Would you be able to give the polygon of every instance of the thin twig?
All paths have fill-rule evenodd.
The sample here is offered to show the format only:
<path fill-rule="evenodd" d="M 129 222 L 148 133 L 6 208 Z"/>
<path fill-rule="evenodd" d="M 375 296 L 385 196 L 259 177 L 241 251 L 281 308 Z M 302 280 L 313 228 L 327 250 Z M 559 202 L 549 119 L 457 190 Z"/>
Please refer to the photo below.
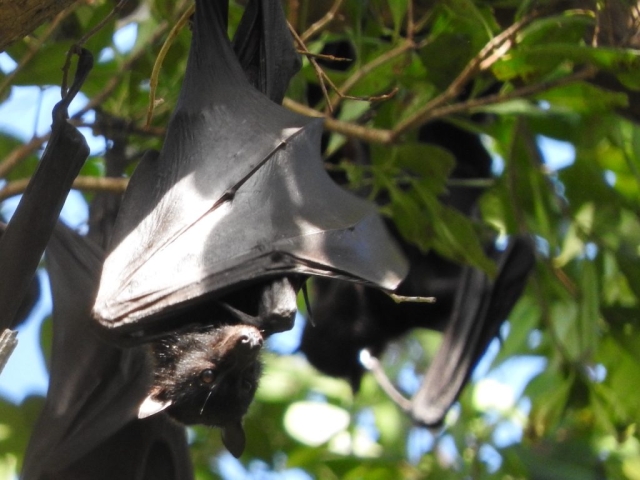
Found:
<path fill-rule="evenodd" d="M 307 57 L 311 57 L 320 59 L 324 60 L 340 62 L 349 62 L 354 59 L 343 57 L 339 57 L 332 55 L 328 54 L 314 53 L 307 50 L 296 49 L 297 53 L 306 55 Z"/>
<path fill-rule="evenodd" d="M 491 39 L 480 51 L 475 57 L 471 59 L 462 72 L 458 75 L 444 92 L 434 98 L 408 118 L 398 124 L 394 129 L 395 135 L 400 135 L 408 130 L 421 125 L 425 123 L 427 119 L 431 117 L 432 111 L 458 97 L 467 83 L 478 73 L 491 67 L 500 57 L 490 54 L 500 48 L 502 56 L 512 45 L 512 39 L 515 35 L 520 30 L 534 19 L 535 15 L 530 15 L 525 17 Z M 501 48 L 504 44 L 508 47 L 504 49 Z"/>
<path fill-rule="evenodd" d="M 165 57 L 170 47 L 180 31 L 188 21 L 190 17 L 195 11 L 195 4 L 192 4 L 182 15 L 178 21 L 173 27 L 169 33 L 155 61 L 150 80 L 149 104 L 145 126 L 150 126 L 152 119 L 154 109 L 156 105 L 156 93 L 158 82 L 159 72 Z"/>
<path fill-rule="evenodd" d="M 587 67 L 582 70 L 562 78 L 525 86 L 514 90 L 508 93 L 491 95 L 484 97 L 469 100 L 436 108 L 423 108 L 410 117 L 397 124 L 391 132 L 391 141 L 394 142 L 403 134 L 410 129 L 418 127 L 430 121 L 457 113 L 470 111 L 478 108 L 511 100 L 531 96 L 564 85 L 593 77 L 597 71 L 594 67 Z"/>
<path fill-rule="evenodd" d="M 324 72 L 320 67 L 314 57 L 311 56 L 307 58 L 311 64 L 316 72 L 316 76 L 317 76 L 320 83 L 320 87 L 327 102 L 329 105 L 329 95 L 326 88 L 324 81 L 325 78 L 329 79 Z M 310 53 L 306 46 L 304 41 L 300 37 L 295 30 L 292 25 L 288 23 L 289 30 L 294 38 L 300 49 L 302 49 L 304 54 Z"/>
<path fill-rule="evenodd" d="M 371 371 L 381 388 L 390 398 L 393 402 L 397 404 L 400 408 L 406 412 L 410 412 L 412 407 L 411 401 L 403 396 L 395 387 L 386 374 L 378 359 L 372 355 L 367 349 L 360 350 L 359 361 L 367 370 Z"/>
<path fill-rule="evenodd" d="M 376 96 L 360 97 L 346 95 L 335 85 L 331 79 L 318 64 L 313 55 L 307 48 L 303 40 L 298 35 L 294 28 L 289 24 L 289 28 L 294 38 L 305 55 L 311 54 L 308 58 L 314 69 L 319 80 L 322 91 L 326 101 L 329 113 L 333 112 L 332 102 L 331 101 L 326 86 L 324 82 L 326 81 L 341 99 L 350 99 L 360 101 L 379 101 L 388 99 L 395 95 L 397 88 L 394 89 L 388 93 Z"/>
<path fill-rule="evenodd" d="M 419 123 L 416 119 L 410 126 L 405 122 L 401 122 L 392 130 L 371 128 L 353 123 L 338 120 L 323 114 L 314 109 L 287 98 L 284 99 L 283 104 L 286 108 L 304 115 L 324 118 L 326 129 L 368 142 L 387 145 L 397 142 L 400 136 L 408 129 L 420 126 L 430 121 L 454 114 L 471 111 L 478 108 L 500 103 L 510 100 L 532 96 L 557 87 L 592 77 L 598 71 L 591 66 L 569 76 L 558 79 L 522 87 L 505 94 L 498 94 L 448 105 L 428 111 L 420 119 Z"/>
<path fill-rule="evenodd" d="M 433 14 L 434 9 L 429 9 L 423 16 L 423 17 L 416 22 L 414 24 L 414 33 L 418 33 L 424 29 L 431 18 Z"/>
<path fill-rule="evenodd" d="M 332 6 L 326 14 L 319 20 L 310 26 L 304 33 L 300 35 L 301 40 L 305 42 L 315 35 L 318 32 L 324 29 L 336 16 L 337 12 L 341 6 L 344 0 L 336 0 Z"/>
<path fill-rule="evenodd" d="M 327 130 L 336 132 L 368 142 L 379 144 L 387 144 L 391 143 L 391 130 L 377 129 L 339 120 L 329 117 L 314 109 L 294 101 L 286 97 L 283 101 L 283 106 L 295 112 L 305 115 L 324 119 L 324 125 Z"/>
<path fill-rule="evenodd" d="M 415 48 L 415 44 L 411 41 L 407 40 L 395 48 L 377 57 L 360 68 L 343 83 L 330 100 L 329 104 L 331 110 L 334 110 L 339 104 L 342 99 L 346 97 L 345 93 L 349 91 L 358 82 L 372 71 L 382 65 L 394 59 L 402 54 Z"/>
<path fill-rule="evenodd" d="M 299 26 L 299 17 L 300 7 L 299 0 L 288 0 L 288 15 L 287 19 L 289 23 L 297 27 Z"/>
<path fill-rule="evenodd" d="M 413 0 L 408 0 L 407 7 L 407 40 L 413 42 L 414 36 L 414 30 L 415 26 L 414 21 L 414 15 Z"/>
<path fill-rule="evenodd" d="M 22 161 L 41 147 L 50 137 L 50 133 L 33 138 L 25 144 L 21 145 L 10 152 L 0 164 L 0 178 L 4 178 L 8 173 Z"/>
<path fill-rule="evenodd" d="M 70 67 L 71 57 L 78 52 L 81 47 L 96 33 L 104 27 L 125 5 L 130 0 L 120 0 L 109 13 L 90 30 L 81 37 L 79 41 L 72 45 L 67 54 L 63 68 L 63 77 L 61 87 L 61 96 L 64 97 L 67 95 L 67 85 L 68 71 Z"/>
<path fill-rule="evenodd" d="M 120 84 L 122 76 L 129 73 L 137 61 L 142 57 L 147 54 L 149 50 L 149 46 L 154 44 L 160 38 L 164 35 L 168 27 L 167 22 L 161 22 L 147 44 L 142 46 L 135 52 L 120 66 L 117 74 L 112 77 L 105 85 L 101 92 L 91 98 L 86 105 L 71 117 L 76 119 L 81 117 L 89 111 L 102 104 Z"/>
<path fill-rule="evenodd" d="M 388 296 L 397 303 L 436 303 L 436 297 L 409 296 L 405 296 L 399 295 L 392 293 L 388 293 Z"/>
<path fill-rule="evenodd" d="M 73 183 L 73 188 L 79 190 L 96 192 L 101 191 L 115 193 L 123 193 L 128 183 L 128 178 L 99 177 L 83 176 L 77 176 Z M 0 191 L 0 202 L 6 199 L 23 193 L 27 188 L 30 178 L 25 178 L 13 181 L 6 184 Z"/>

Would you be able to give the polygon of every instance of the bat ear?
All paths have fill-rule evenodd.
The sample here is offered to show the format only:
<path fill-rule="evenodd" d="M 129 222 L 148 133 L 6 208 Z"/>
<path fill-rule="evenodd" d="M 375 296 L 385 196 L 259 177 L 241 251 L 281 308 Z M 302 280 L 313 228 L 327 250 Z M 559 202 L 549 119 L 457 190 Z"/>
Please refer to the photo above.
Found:
<path fill-rule="evenodd" d="M 229 423 L 222 428 L 222 441 L 227 449 L 234 457 L 239 458 L 245 449 L 246 441 L 245 434 L 241 422 L 239 421 Z"/>
<path fill-rule="evenodd" d="M 172 400 L 167 400 L 163 402 L 158 400 L 154 395 L 158 392 L 154 391 L 147 396 L 141 404 L 138 411 L 138 418 L 142 419 L 158 413 L 162 411 L 168 407 L 172 404 Z"/>
<path fill-rule="evenodd" d="M 228 304 L 223 302 L 218 303 L 243 324 L 257 326 L 259 325 L 258 321 L 258 317 L 251 316 L 240 310 L 235 308 Z"/>

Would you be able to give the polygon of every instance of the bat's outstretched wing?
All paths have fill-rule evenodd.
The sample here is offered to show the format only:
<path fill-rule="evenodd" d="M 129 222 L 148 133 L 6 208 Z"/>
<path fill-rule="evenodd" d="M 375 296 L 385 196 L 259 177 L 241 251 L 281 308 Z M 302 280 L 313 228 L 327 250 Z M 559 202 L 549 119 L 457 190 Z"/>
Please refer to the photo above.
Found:
<path fill-rule="evenodd" d="M 336 277 L 394 289 L 408 271 L 406 261 L 386 230 L 373 205 L 354 196 L 334 184 L 325 173 L 319 151 L 323 122 L 289 112 L 250 85 L 225 33 L 225 1 L 196 1 L 194 32 L 184 81 L 161 154 L 155 159 L 142 161 L 133 175 L 121 207 L 110 251 L 104 267 L 93 316 L 104 326 L 121 335 L 141 331 L 206 296 L 218 296 L 258 279 L 296 273 Z"/>
<path fill-rule="evenodd" d="M 429 366 L 419 390 L 412 400 L 411 413 L 413 419 L 422 424 L 431 426 L 439 425 L 464 386 L 471 373 L 520 296 L 535 262 L 533 245 L 528 237 L 516 236 L 511 238 L 506 251 L 501 254 L 498 263 L 498 271 L 496 279 L 493 283 L 484 272 L 467 266 L 462 275 L 452 314 L 444 334 L 443 341 L 433 361 Z"/>
<path fill-rule="evenodd" d="M 138 405 L 146 395 L 150 380 L 145 353 L 141 347 L 124 350 L 106 344 L 96 337 L 90 312 L 97 289 L 103 254 L 94 244 L 59 224 L 51 238 L 46 255 L 53 296 L 53 338 L 50 385 L 44 408 L 35 426 L 26 455 L 22 478 L 29 480 L 39 479 L 44 473 L 54 476 L 46 478 L 83 478 L 79 472 L 92 472 L 91 478 L 122 478 L 114 473 L 127 471 L 124 465 L 130 465 L 127 477 L 145 467 L 143 462 L 137 467 L 128 460 L 141 462 L 145 457 L 154 455 L 151 442 L 142 442 L 146 438 L 155 438 L 157 446 L 169 442 L 172 451 L 162 454 L 171 459 L 175 468 L 187 473 L 190 469 L 183 430 L 165 418 L 143 423 L 137 420 Z M 115 452 L 124 448 L 128 453 L 122 459 L 114 461 Z M 125 427 L 127 434 L 117 433 Z"/>

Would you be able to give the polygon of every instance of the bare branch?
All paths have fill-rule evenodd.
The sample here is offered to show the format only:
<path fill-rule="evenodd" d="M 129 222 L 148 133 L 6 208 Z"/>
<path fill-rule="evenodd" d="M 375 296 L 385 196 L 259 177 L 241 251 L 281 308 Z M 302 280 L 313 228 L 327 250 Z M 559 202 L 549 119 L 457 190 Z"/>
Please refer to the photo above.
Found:
<path fill-rule="evenodd" d="M 34 137 L 27 143 L 20 146 L 11 151 L 4 160 L 0 164 L 0 178 L 4 177 L 16 166 L 30 155 L 40 148 L 50 138 L 50 133 L 45 134 L 45 135 Z"/>
<path fill-rule="evenodd" d="M 557 87 L 593 77 L 598 71 L 592 67 L 587 68 L 562 78 L 530 85 L 516 89 L 508 93 L 491 95 L 484 97 L 469 100 L 436 108 L 424 108 L 419 111 L 420 115 L 414 115 L 397 125 L 391 133 L 391 137 L 392 141 L 396 141 L 402 134 L 409 130 L 420 126 L 436 119 L 458 113 L 467 112 L 475 109 L 481 107 L 505 102 L 510 100 L 532 96 Z"/>
<path fill-rule="evenodd" d="M 432 111 L 444 104 L 450 102 L 460 95 L 465 85 L 476 75 L 480 72 L 489 68 L 505 53 L 510 49 L 513 43 L 512 39 L 521 29 L 535 18 L 533 15 L 529 15 L 514 24 L 490 40 L 468 64 L 443 93 L 434 98 L 408 118 L 398 124 L 394 129 L 394 135 L 397 136 L 411 129 L 426 123 L 427 119 L 432 118 Z M 500 50 L 500 55 L 491 55 L 493 51 Z"/>
<path fill-rule="evenodd" d="M 51 36 L 57 29 L 60 24 L 73 10 L 73 8 L 68 7 L 57 15 L 48 27 L 46 31 L 29 46 L 29 50 L 23 55 L 15 69 L 6 76 L 0 86 L 0 96 L 1 98 L 18 74 L 35 56 L 42 46 Z"/>
<path fill-rule="evenodd" d="M 168 22 L 161 22 L 158 26 L 147 44 L 142 46 L 125 61 L 120 68 L 118 74 L 113 76 L 105 85 L 102 91 L 91 98 L 85 106 L 71 117 L 76 119 L 81 117 L 89 111 L 102 104 L 117 87 L 120 83 L 122 77 L 130 72 L 136 62 L 142 57 L 147 54 L 149 50 L 149 46 L 154 44 L 164 35 L 168 28 Z"/>
<path fill-rule="evenodd" d="M 388 130 L 372 128 L 348 122 L 341 121 L 325 115 L 310 107 L 303 105 L 288 98 L 285 98 L 282 105 L 295 112 L 305 115 L 315 117 L 324 118 L 324 124 L 326 129 L 368 142 L 382 144 L 387 144 L 391 143 L 391 136 L 392 132 Z"/>
<path fill-rule="evenodd" d="M 326 129 L 368 142 L 386 145 L 396 143 L 401 135 L 406 131 L 412 128 L 416 128 L 426 123 L 442 117 L 464 112 L 468 112 L 480 107 L 501 103 L 510 100 L 532 96 L 563 85 L 590 78 L 598 71 L 592 67 L 588 67 L 580 71 L 568 76 L 559 79 L 526 86 L 504 94 L 498 94 L 448 105 L 425 111 L 419 119 L 413 119 L 411 125 L 406 121 L 400 123 L 392 130 L 378 129 L 343 121 L 337 120 L 313 109 L 287 98 L 283 100 L 283 105 L 291 110 L 304 115 L 324 118 Z"/>
<path fill-rule="evenodd" d="M 388 296 L 396 303 L 436 303 L 436 297 L 409 296 L 399 295 L 392 293 L 388 293 Z"/>
<path fill-rule="evenodd" d="M 5 329 L 0 336 L 0 374 L 5 366 L 10 356 L 14 350 L 18 342 L 17 337 L 17 332 L 9 329 Z"/>
<path fill-rule="evenodd" d="M 329 10 L 323 17 L 308 28 L 300 37 L 303 42 L 305 42 L 327 26 L 335 17 L 344 0 L 336 0 L 332 6 Z"/>
<path fill-rule="evenodd" d="M 83 176 L 77 176 L 73 183 L 73 188 L 82 191 L 123 193 L 128 183 L 128 178 L 99 177 Z M 6 184 L 0 191 L 0 201 L 22 193 L 25 191 L 31 178 L 25 178 L 19 180 L 13 181 Z"/>
<path fill-rule="evenodd" d="M 344 94 L 349 91 L 358 82 L 367 75 L 380 66 L 415 48 L 415 45 L 412 41 L 408 40 L 399 45 L 399 46 L 377 57 L 373 60 L 360 68 L 344 82 L 336 92 L 331 99 L 329 104 L 331 110 L 334 110 L 339 104 L 342 99 L 348 97 Z"/>
<path fill-rule="evenodd" d="M 159 53 L 154 64 L 150 80 L 149 104 L 146 121 L 146 126 L 150 126 L 152 119 L 154 109 L 156 105 L 156 100 L 155 96 L 158 83 L 159 72 L 165 57 L 170 47 L 180 31 L 188 21 L 190 17 L 195 11 L 195 4 L 192 4 L 182 15 L 176 24 L 172 28 Z"/>

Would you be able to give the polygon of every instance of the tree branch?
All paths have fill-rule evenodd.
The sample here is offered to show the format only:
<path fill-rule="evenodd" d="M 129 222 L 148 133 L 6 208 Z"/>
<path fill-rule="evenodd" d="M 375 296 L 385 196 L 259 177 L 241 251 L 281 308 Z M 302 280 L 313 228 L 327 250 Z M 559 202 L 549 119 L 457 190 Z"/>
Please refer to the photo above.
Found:
<path fill-rule="evenodd" d="M 472 99 L 457 103 L 440 107 L 435 107 L 426 108 L 431 102 L 415 114 L 396 125 L 391 132 L 391 141 L 394 142 L 403 134 L 407 131 L 439 118 L 462 112 L 467 112 L 480 107 L 501 103 L 515 99 L 529 97 L 557 87 L 593 77 L 598 71 L 592 67 L 586 67 L 586 68 L 570 75 L 557 79 L 530 85 L 519 88 L 507 93 L 501 93 L 484 97 Z"/>
<path fill-rule="evenodd" d="M 326 129 L 368 142 L 382 144 L 387 144 L 391 143 L 391 130 L 378 129 L 364 126 L 349 122 L 340 121 L 332 117 L 327 116 L 320 112 L 314 109 L 294 101 L 286 97 L 283 101 L 283 106 L 297 113 L 313 117 L 324 118 L 324 124 Z"/>
<path fill-rule="evenodd" d="M 398 142 L 401 135 L 412 128 L 416 128 L 433 120 L 458 113 L 467 112 L 480 107 L 501 103 L 510 100 L 532 96 L 563 85 L 590 78 L 598 72 L 594 67 L 588 67 L 573 74 L 558 79 L 522 87 L 507 93 L 492 95 L 444 106 L 430 110 L 426 110 L 418 117 L 413 116 L 397 125 L 391 130 L 373 128 L 339 120 L 321 113 L 314 109 L 287 98 L 284 99 L 283 104 L 286 108 L 304 115 L 324 118 L 326 129 L 368 142 L 388 145 Z"/>
<path fill-rule="evenodd" d="M 304 33 L 300 35 L 301 40 L 305 42 L 312 37 L 318 32 L 325 28 L 335 17 L 344 0 L 336 0 L 328 12 L 319 20 L 310 26 Z"/>
<path fill-rule="evenodd" d="M 44 22 L 54 17 L 66 8 L 76 2 L 76 0 L 24 0 L 17 2 L 14 0 L 0 0 L 0 52 L 5 50 L 10 44 L 28 35 Z"/>
<path fill-rule="evenodd" d="M 0 336 L 0 374 L 5 366 L 10 356 L 14 350 L 18 342 L 17 337 L 17 332 L 9 329 L 5 329 Z"/>
<path fill-rule="evenodd" d="M 32 43 L 30 44 L 27 52 L 23 55 L 15 69 L 8 74 L 0 85 L 0 97 L 2 97 L 6 90 L 10 87 L 13 80 L 24 67 L 33 59 L 40 49 L 44 42 L 48 40 L 57 29 L 60 24 L 73 10 L 72 8 L 67 8 L 59 13 L 51 23 L 43 34 Z"/>
<path fill-rule="evenodd" d="M 335 110 L 348 91 L 364 77 L 380 66 L 411 50 L 417 48 L 413 41 L 407 40 L 391 50 L 377 57 L 373 60 L 360 68 L 355 72 L 341 85 L 339 89 L 336 88 L 336 93 L 330 98 L 329 107 L 330 111 Z"/>
<path fill-rule="evenodd" d="M 74 181 L 72 188 L 83 191 L 100 192 L 123 193 L 127 187 L 129 179 L 125 178 L 79 176 L 77 176 Z M 0 202 L 6 199 L 20 194 L 25 191 L 30 180 L 30 177 L 9 182 L 0 191 Z"/>
<path fill-rule="evenodd" d="M 439 107 L 453 100 L 459 96 L 464 88 L 471 80 L 475 76 L 482 71 L 489 69 L 494 63 L 510 49 L 513 43 L 512 38 L 526 25 L 536 17 L 530 15 L 517 22 L 490 40 L 459 74 L 444 92 L 434 98 L 408 118 L 398 124 L 394 129 L 394 138 L 425 123 L 429 119 L 434 117 L 433 112 Z M 499 52 L 499 54 L 492 54 L 494 52 Z"/>

